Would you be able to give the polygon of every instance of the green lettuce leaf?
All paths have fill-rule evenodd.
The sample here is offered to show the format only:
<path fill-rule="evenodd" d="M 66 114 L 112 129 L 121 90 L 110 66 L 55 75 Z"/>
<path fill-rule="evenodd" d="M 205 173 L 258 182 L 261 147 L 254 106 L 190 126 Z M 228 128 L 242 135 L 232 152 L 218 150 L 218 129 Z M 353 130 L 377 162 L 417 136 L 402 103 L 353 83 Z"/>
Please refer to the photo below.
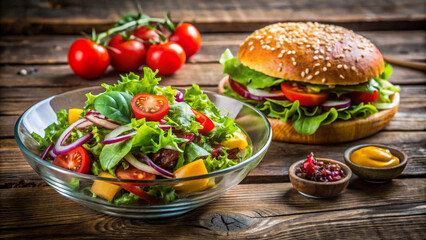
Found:
<path fill-rule="evenodd" d="M 165 204 L 167 204 L 174 201 L 178 197 L 174 189 L 169 185 L 162 184 L 164 185 L 160 185 L 152 186 L 144 188 L 144 192 L 145 191 L 149 194 L 154 196 L 158 199 L 162 199 Z"/>
<path fill-rule="evenodd" d="M 210 155 L 206 158 L 203 160 L 208 172 L 212 172 L 224 169 L 235 165 L 239 163 L 239 161 L 238 160 L 234 160 L 228 159 L 228 155 L 225 149 L 224 154 L 217 156 L 219 157 L 214 158 Z"/>
<path fill-rule="evenodd" d="M 190 106 L 187 103 L 183 102 L 177 102 L 169 106 L 169 110 L 165 118 L 164 118 L 167 122 L 167 124 L 169 124 L 173 126 L 178 130 L 182 130 L 182 131 L 194 133 L 198 134 L 198 129 L 202 128 L 200 124 L 195 120 L 195 115 L 192 111 Z"/>
<path fill-rule="evenodd" d="M 103 170 L 109 170 L 113 168 L 120 162 L 123 157 L 129 153 L 132 147 L 132 142 L 131 140 L 128 140 L 124 141 L 111 144 L 105 145 L 103 148 L 99 157 L 100 163 Z"/>
<path fill-rule="evenodd" d="M 31 133 L 31 135 L 39 144 L 39 149 L 40 151 L 44 151 L 48 146 L 51 142 L 56 142 L 59 137 L 65 129 L 69 126 L 68 119 L 68 114 L 66 110 L 62 109 L 56 113 L 57 117 L 57 122 L 55 122 L 46 127 L 44 131 L 44 136 L 42 137 L 36 133 L 35 132 Z"/>
<path fill-rule="evenodd" d="M 144 73 L 143 78 L 140 79 L 140 77 L 132 72 L 125 75 L 121 75 L 121 81 L 118 81 L 118 83 L 113 85 L 103 84 L 101 85 L 108 91 L 116 91 L 125 92 L 133 96 L 134 96 L 140 93 L 145 93 L 154 94 L 156 93 L 155 89 L 161 79 L 156 77 L 158 70 L 154 73 L 148 66 L 143 68 Z"/>
<path fill-rule="evenodd" d="M 277 78 L 269 76 L 249 68 L 241 63 L 237 58 L 232 56 L 232 54 L 228 48 L 222 55 L 220 59 L 220 63 L 222 63 L 224 67 L 224 73 L 229 75 L 232 79 L 251 88 L 264 88 L 273 86 L 278 84 L 284 81 L 284 79 Z"/>
<path fill-rule="evenodd" d="M 202 92 L 198 85 L 192 85 L 192 88 L 186 90 L 184 97 L 184 101 L 190 106 L 194 109 L 199 111 L 209 117 L 214 123 L 215 127 L 208 135 L 213 141 L 220 142 L 226 140 L 226 136 L 235 132 L 238 128 L 233 119 L 229 118 L 227 113 L 223 111 L 221 112 L 210 100 L 207 95 Z"/>
<path fill-rule="evenodd" d="M 184 154 L 185 160 L 185 164 L 189 163 L 200 158 L 201 157 L 210 156 L 208 155 L 212 154 L 205 149 L 201 147 L 196 144 L 191 142 L 186 146 Z"/>

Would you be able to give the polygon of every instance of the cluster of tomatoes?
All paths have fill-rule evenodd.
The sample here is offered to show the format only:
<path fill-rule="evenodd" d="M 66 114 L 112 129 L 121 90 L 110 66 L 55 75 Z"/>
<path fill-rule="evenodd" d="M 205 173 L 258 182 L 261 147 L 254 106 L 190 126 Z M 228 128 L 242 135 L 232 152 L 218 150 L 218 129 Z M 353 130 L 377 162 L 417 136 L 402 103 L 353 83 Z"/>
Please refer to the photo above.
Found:
<path fill-rule="evenodd" d="M 153 70 L 158 70 L 160 74 L 167 75 L 173 74 L 183 66 L 186 60 L 196 53 L 201 48 L 201 37 L 199 31 L 192 25 L 188 23 L 180 23 L 168 37 L 162 37 L 165 33 L 151 26 L 142 26 L 135 29 L 130 35 L 127 33 L 114 35 L 110 40 L 107 47 L 88 39 L 80 39 L 75 41 L 71 46 L 68 52 L 68 62 L 75 74 L 88 79 L 92 79 L 98 77 L 104 73 L 110 63 L 115 70 L 122 72 L 135 71 L 145 64 Z"/>

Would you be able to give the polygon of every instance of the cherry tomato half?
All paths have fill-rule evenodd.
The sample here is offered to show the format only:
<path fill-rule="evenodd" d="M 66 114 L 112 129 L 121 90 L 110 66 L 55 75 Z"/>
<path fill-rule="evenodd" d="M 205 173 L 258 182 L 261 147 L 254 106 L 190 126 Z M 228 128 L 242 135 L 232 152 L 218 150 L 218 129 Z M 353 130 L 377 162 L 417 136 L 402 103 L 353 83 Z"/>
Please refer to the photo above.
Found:
<path fill-rule="evenodd" d="M 149 49 L 147 55 L 147 64 L 153 71 L 158 69 L 160 74 L 167 75 L 172 74 L 178 70 L 182 67 L 186 60 L 186 56 L 184 51 L 182 47 L 178 44 L 173 42 L 168 42 L 162 43 L 156 45 L 152 45 Z"/>
<path fill-rule="evenodd" d="M 52 163 L 57 166 L 77 172 L 86 174 L 89 172 L 90 168 L 90 159 L 87 152 L 84 148 L 80 147 L 78 147 L 66 153 L 61 155 L 56 156 Z"/>
<path fill-rule="evenodd" d="M 379 93 L 378 91 L 373 92 L 375 93 L 359 92 L 354 92 L 350 93 L 350 97 L 352 101 L 354 104 L 358 104 L 362 103 L 366 104 L 368 103 L 377 101 Z"/>
<path fill-rule="evenodd" d="M 145 63 L 146 50 L 144 45 L 142 42 L 135 40 L 124 40 L 121 35 L 116 35 L 111 39 L 109 43 L 110 49 L 107 50 L 110 56 L 111 64 L 117 71 L 124 72 L 134 71 L 136 70 Z"/>
<path fill-rule="evenodd" d="M 79 39 L 74 41 L 70 48 L 68 52 L 68 62 L 70 66 L 74 73 L 84 78 L 91 79 L 98 77 L 104 73 L 108 66 L 110 62 L 110 58 L 108 52 L 106 48 L 90 40 L 86 39 Z"/>
<path fill-rule="evenodd" d="M 145 26 L 140 26 L 142 27 L 137 28 L 133 33 L 134 36 L 145 41 L 150 41 L 150 40 L 154 42 L 160 42 L 160 38 L 159 35 L 161 32 L 156 29 L 151 29 Z M 153 43 L 146 42 L 144 44 L 146 49 L 147 51 L 152 44 Z"/>
<path fill-rule="evenodd" d="M 136 168 L 132 166 L 130 166 L 126 169 L 125 170 L 123 166 L 121 166 L 116 169 L 116 176 L 121 179 L 125 179 L 144 180 L 153 180 L 157 177 L 155 175 L 141 170 Z M 139 185 L 137 186 L 143 186 L 143 184 Z"/>
<path fill-rule="evenodd" d="M 202 113 L 194 109 L 192 109 L 192 110 L 195 115 L 196 121 L 200 123 L 203 128 L 198 130 L 199 133 L 207 133 L 213 130 L 215 126 L 212 120 L 208 117 Z"/>
<path fill-rule="evenodd" d="M 157 177 L 154 174 L 148 173 L 138 169 L 132 166 L 130 166 L 126 169 L 125 170 L 123 166 L 121 166 L 117 168 L 116 172 L 116 176 L 120 179 L 124 179 L 145 180 L 153 180 Z M 124 183 L 119 185 L 123 187 L 123 188 L 132 193 L 136 195 L 140 198 L 146 201 L 151 204 L 155 204 L 159 201 L 153 196 L 145 192 L 137 186 L 143 186 L 146 184 L 136 184 Z"/>
<path fill-rule="evenodd" d="M 180 23 L 173 33 L 169 38 L 169 41 L 179 43 L 177 44 L 181 45 L 184 50 L 186 54 L 186 57 L 189 58 L 196 53 L 200 49 L 201 45 L 201 36 L 198 30 L 192 25 L 188 23 Z"/>
<path fill-rule="evenodd" d="M 167 113 L 169 109 L 169 105 L 168 101 L 164 96 L 158 95 L 153 95 L 146 93 L 140 93 L 133 98 L 131 102 L 132 109 L 137 119 L 146 118 L 147 121 L 158 121 L 164 118 Z"/>
<path fill-rule="evenodd" d="M 329 95 L 329 93 L 322 93 L 308 92 L 308 90 L 302 85 L 298 83 L 292 82 L 285 82 L 281 84 L 281 88 L 284 94 L 289 100 L 293 102 L 297 100 L 298 100 L 301 106 L 316 106 L 321 104 L 325 102 Z"/>

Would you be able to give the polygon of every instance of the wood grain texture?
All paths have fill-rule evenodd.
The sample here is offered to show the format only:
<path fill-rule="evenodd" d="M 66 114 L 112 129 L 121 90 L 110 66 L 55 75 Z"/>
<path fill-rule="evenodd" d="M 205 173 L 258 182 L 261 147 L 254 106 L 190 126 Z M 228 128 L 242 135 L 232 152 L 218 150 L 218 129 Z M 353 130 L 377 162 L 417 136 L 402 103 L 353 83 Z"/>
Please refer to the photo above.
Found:
<path fill-rule="evenodd" d="M 177 2 L 165 0 L 147 0 L 139 2 L 144 12 L 154 17 L 162 17 L 164 12 L 171 12 L 175 21 L 183 20 L 192 23 L 202 32 L 252 31 L 271 23 L 283 21 L 317 21 L 342 25 L 357 30 L 363 29 L 390 30 L 405 29 L 422 29 L 425 25 L 425 6 L 423 0 L 410 0 L 370 1 L 366 0 L 356 1 L 337 0 L 333 1 L 310 0 L 290 1 L 264 0 L 260 1 L 248 0 L 220 0 L 212 2 L 207 0 L 197 1 L 184 0 Z M 2 34 L 31 34 L 51 32 L 69 34 L 83 31 L 90 32 L 93 26 L 99 31 L 107 29 L 123 14 L 131 12 L 136 13 L 136 2 L 129 0 L 119 2 L 110 0 L 95 1 L 69 0 L 59 2 L 35 0 L 29 1 L 17 0 L 15 1 L 1 1 L 0 10 L 0 29 Z"/>
<path fill-rule="evenodd" d="M 0 205 L 2 206 L 2 215 L 7 217 L 0 218 L 1 239 L 30 237 L 36 239 L 54 238 L 77 239 L 95 239 L 101 236 L 105 239 L 125 239 L 143 236 L 152 239 L 162 239 L 165 233 L 158 229 L 167 229 L 167 237 L 177 239 L 198 239 L 202 238 L 235 239 L 257 239 L 261 237 L 269 239 L 297 238 L 332 238 L 338 236 L 343 238 L 394 239 L 420 238 L 425 232 L 424 227 L 426 223 L 424 203 L 424 179 L 397 179 L 387 184 L 373 185 L 354 179 L 344 193 L 335 198 L 320 200 L 306 198 L 293 189 L 290 183 L 238 185 L 218 200 L 184 215 L 170 219 L 148 220 L 140 220 L 112 217 L 89 210 L 61 196 L 49 187 L 1 189 Z"/>
<path fill-rule="evenodd" d="M 0 64 L 67 64 L 67 52 L 70 46 L 73 41 L 82 37 L 79 35 L 75 36 L 59 35 L 41 35 L 37 36 L 0 36 Z M 423 31 L 362 31 L 358 33 L 369 39 L 376 45 L 383 55 L 400 59 L 424 61 L 426 58 L 426 49 L 423 47 L 426 43 L 426 33 Z M 235 54 L 238 52 L 239 46 L 250 33 L 208 33 L 202 34 L 202 46 L 199 52 L 187 61 L 193 63 L 218 62 L 221 55 L 227 47 Z"/>

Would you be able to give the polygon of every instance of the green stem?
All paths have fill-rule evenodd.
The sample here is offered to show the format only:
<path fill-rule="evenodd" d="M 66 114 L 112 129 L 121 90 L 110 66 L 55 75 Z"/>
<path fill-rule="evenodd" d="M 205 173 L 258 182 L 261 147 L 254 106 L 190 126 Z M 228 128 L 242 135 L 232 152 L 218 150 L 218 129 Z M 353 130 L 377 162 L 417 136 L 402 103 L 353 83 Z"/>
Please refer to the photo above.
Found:
<path fill-rule="evenodd" d="M 114 33 L 121 32 L 125 30 L 135 26 L 139 26 L 148 24 L 152 22 L 159 23 L 164 23 L 165 21 L 164 19 L 158 18 L 143 18 L 145 19 L 141 19 L 134 21 L 129 22 L 120 26 L 109 29 L 105 32 L 99 33 L 97 37 L 96 42 L 100 42 L 100 40 L 104 38 L 114 34 Z"/>

